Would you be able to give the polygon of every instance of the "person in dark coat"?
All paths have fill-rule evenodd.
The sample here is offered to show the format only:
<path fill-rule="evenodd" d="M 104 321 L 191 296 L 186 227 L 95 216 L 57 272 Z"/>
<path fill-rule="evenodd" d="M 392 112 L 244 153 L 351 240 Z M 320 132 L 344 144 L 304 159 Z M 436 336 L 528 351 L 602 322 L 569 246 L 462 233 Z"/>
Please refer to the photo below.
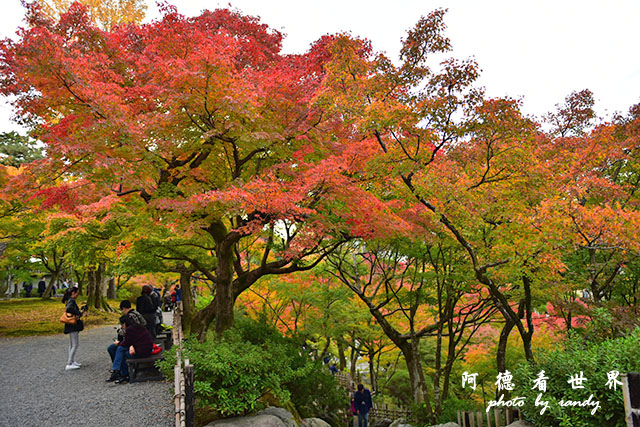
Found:
<path fill-rule="evenodd" d="M 125 328 L 124 339 L 118 345 L 112 367 L 112 373 L 107 382 L 114 382 L 118 384 L 124 383 L 129 381 L 129 375 L 126 359 L 137 357 L 141 358 L 148 357 L 152 354 L 153 346 L 153 339 L 146 328 L 134 322 L 129 315 L 123 315 L 120 319 L 123 328 Z"/>
<path fill-rule="evenodd" d="M 372 401 L 370 392 L 368 389 L 364 388 L 363 384 L 358 384 L 356 393 L 354 395 L 354 407 L 356 412 L 358 416 L 358 423 L 359 427 L 368 427 L 369 416 L 369 412 L 372 407 Z"/>
<path fill-rule="evenodd" d="M 64 370 L 72 370 L 79 369 L 81 365 L 74 359 L 79 345 L 79 332 L 83 330 L 84 327 L 81 318 L 84 311 L 80 310 L 76 302 L 76 299 L 79 294 L 79 289 L 76 287 L 71 287 L 65 292 L 62 299 L 62 303 L 66 304 L 66 312 L 74 315 L 78 318 L 76 324 L 64 324 L 64 334 L 68 334 L 70 338 L 70 344 L 67 364 Z"/>
<path fill-rule="evenodd" d="M 25 282 L 23 283 L 23 287 L 25 290 L 25 294 L 27 298 L 31 297 L 32 289 L 33 291 L 33 286 L 31 282 Z"/>
<path fill-rule="evenodd" d="M 142 287 L 141 295 L 136 299 L 136 310 L 142 314 L 146 322 L 146 328 L 154 339 L 156 335 L 156 328 L 157 316 L 156 311 L 157 307 L 156 302 L 152 296 L 152 288 L 149 284 Z"/>
<path fill-rule="evenodd" d="M 42 297 L 46 289 L 46 283 L 43 277 L 38 283 L 38 291 L 39 297 Z"/>

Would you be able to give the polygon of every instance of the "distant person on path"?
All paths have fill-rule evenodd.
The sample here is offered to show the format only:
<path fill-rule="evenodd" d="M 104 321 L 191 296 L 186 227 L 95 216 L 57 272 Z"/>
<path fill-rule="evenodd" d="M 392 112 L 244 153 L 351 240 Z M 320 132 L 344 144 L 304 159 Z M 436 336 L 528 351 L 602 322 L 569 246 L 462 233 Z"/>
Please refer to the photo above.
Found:
<path fill-rule="evenodd" d="M 81 365 L 75 361 L 75 357 L 79 344 L 79 332 L 83 330 L 84 327 L 81 319 L 83 312 L 79 308 L 76 302 L 76 298 L 79 296 L 79 291 L 77 287 L 73 287 L 66 290 L 62 299 L 62 303 L 66 304 L 65 312 L 75 315 L 78 319 L 76 324 L 64 324 L 64 334 L 68 334 L 70 338 L 70 344 L 67 364 L 64 370 L 72 370 L 80 368 Z"/>
<path fill-rule="evenodd" d="M 156 335 L 155 332 L 156 321 L 157 319 L 155 302 L 151 295 L 152 293 L 152 288 L 148 285 L 144 285 L 141 292 L 141 296 L 137 298 L 136 303 L 136 310 L 141 313 L 147 323 L 144 325 L 154 339 Z"/>
<path fill-rule="evenodd" d="M 175 299 L 176 303 L 181 301 L 182 299 L 182 295 L 180 286 L 178 283 L 175 288 Z"/>
<path fill-rule="evenodd" d="M 156 308 L 155 337 L 162 331 L 163 316 L 161 306 L 162 306 L 162 302 L 160 294 L 160 289 L 152 287 L 152 291 L 151 296 Z"/>
<path fill-rule="evenodd" d="M 137 357 L 141 358 L 148 357 L 152 354 L 153 344 L 153 339 L 147 329 L 133 322 L 130 316 L 124 314 L 120 319 L 123 328 L 125 328 L 124 339 L 120 342 L 118 342 L 116 351 L 112 366 L 112 373 L 106 382 L 114 382 L 118 384 L 124 383 L 129 381 L 129 373 L 126 359 Z"/>
<path fill-rule="evenodd" d="M 23 285 L 24 290 L 25 288 L 25 292 L 26 298 L 27 298 L 31 297 L 32 289 L 33 291 L 33 286 L 31 282 L 24 282 Z"/>
<path fill-rule="evenodd" d="M 354 395 L 354 405 L 356 412 L 358 416 L 358 427 L 368 427 L 369 412 L 372 407 L 372 401 L 370 392 L 368 389 L 364 388 L 363 384 L 358 384 L 356 393 Z"/>
<path fill-rule="evenodd" d="M 38 291 L 39 297 L 42 297 L 46 289 L 46 283 L 44 277 L 38 282 Z"/>

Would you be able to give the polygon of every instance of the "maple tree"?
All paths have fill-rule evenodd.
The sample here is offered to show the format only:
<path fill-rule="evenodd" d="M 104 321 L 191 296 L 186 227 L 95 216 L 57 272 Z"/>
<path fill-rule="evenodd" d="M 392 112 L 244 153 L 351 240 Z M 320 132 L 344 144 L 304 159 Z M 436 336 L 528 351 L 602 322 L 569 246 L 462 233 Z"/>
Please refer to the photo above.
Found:
<path fill-rule="evenodd" d="M 57 19 L 68 11 L 73 3 L 79 3 L 86 7 L 89 16 L 92 21 L 101 28 L 108 29 L 115 25 L 131 23 L 140 23 L 145 16 L 147 6 L 145 0 L 36 0 L 40 6 L 44 15 L 51 19 Z"/>
<path fill-rule="evenodd" d="M 348 220 L 361 212 L 352 212 L 349 205 L 360 198 L 360 206 L 371 215 L 388 208 L 359 187 L 349 174 L 361 156 L 360 148 L 339 115 L 317 100 L 332 37 L 321 38 L 305 55 L 280 55 L 281 35 L 252 18 L 230 10 L 207 11 L 195 18 L 186 18 L 167 6 L 160 21 L 140 26 L 118 26 L 106 32 L 92 25 L 83 6 L 75 3 L 57 22 L 47 19 L 32 5 L 29 27 L 20 31 L 20 41 L 4 40 L 2 50 L 2 93 L 15 95 L 17 112 L 33 124 L 33 133 L 46 144 L 50 156 L 41 171 L 79 177 L 97 186 L 110 187 L 113 195 L 104 197 L 102 204 L 109 209 L 116 204 L 145 202 L 140 213 L 189 241 L 170 247 L 172 260 L 186 262 L 216 284 L 213 304 L 193 315 L 193 328 L 203 340 L 207 326 L 215 318 L 218 333 L 232 325 L 234 300 L 262 276 L 310 269 L 350 234 L 367 232 Z M 258 262 L 238 252 L 239 241 L 258 234 L 264 237 L 254 242 L 262 253 Z M 183 250 L 186 246 L 208 260 L 206 264 Z"/>
<path fill-rule="evenodd" d="M 336 252 L 328 257 L 328 263 L 332 265 L 331 273 L 353 291 L 369 310 L 372 316 L 388 338 L 401 352 L 408 371 L 414 403 L 425 404 L 432 422 L 440 415 L 442 403 L 448 396 L 450 376 L 453 365 L 480 326 L 491 318 L 495 312 L 487 296 L 482 297 L 479 292 L 464 285 L 469 279 L 462 266 L 455 275 L 452 270 L 452 258 L 450 247 L 446 249 L 439 245 L 432 246 L 419 241 L 394 239 L 389 242 L 360 242 Z M 433 369 L 434 398 L 435 408 L 431 409 L 420 351 L 420 342 L 428 337 L 435 337 L 435 359 Z M 369 361 L 375 360 L 372 354 Z"/>

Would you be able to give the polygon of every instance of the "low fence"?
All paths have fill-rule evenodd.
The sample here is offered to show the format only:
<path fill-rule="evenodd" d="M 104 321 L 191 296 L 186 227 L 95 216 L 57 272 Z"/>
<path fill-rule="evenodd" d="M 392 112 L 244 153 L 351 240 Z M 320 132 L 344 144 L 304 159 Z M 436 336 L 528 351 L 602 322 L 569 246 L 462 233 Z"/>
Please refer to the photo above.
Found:
<path fill-rule="evenodd" d="M 402 419 L 406 421 L 410 421 L 414 420 L 413 415 L 410 410 L 405 408 L 395 407 L 387 405 L 379 405 L 374 402 L 373 407 L 370 411 L 370 416 L 377 419 L 389 419 L 391 420 Z"/>
<path fill-rule="evenodd" d="M 176 364 L 174 367 L 174 395 L 175 427 L 194 427 L 195 423 L 194 402 L 194 392 L 193 388 L 194 382 L 194 376 L 193 365 L 190 364 L 188 359 L 182 360 L 183 347 L 182 346 L 183 337 L 182 326 L 182 303 L 180 300 L 174 309 L 173 316 L 173 342 L 176 347 Z"/>
<path fill-rule="evenodd" d="M 517 420 L 522 420 L 522 414 L 518 410 L 495 408 L 491 410 L 483 412 L 478 411 L 474 412 L 468 411 L 457 411 L 457 415 L 458 425 L 462 427 L 484 427 L 486 422 L 486 427 L 501 427 L 506 426 Z"/>
<path fill-rule="evenodd" d="M 378 419 L 384 419 L 384 418 L 393 420 L 402 418 L 407 421 L 414 420 L 414 417 L 410 410 L 406 408 L 392 406 L 387 404 L 381 405 L 374 402 L 371 410 L 370 411 L 370 417 Z M 345 373 L 339 372 L 334 375 L 340 386 L 347 390 L 351 395 L 355 392 L 356 384 L 361 383 L 361 376 L 358 374 L 355 381 L 351 378 L 351 376 Z"/>
<path fill-rule="evenodd" d="M 630 372 L 621 376 L 623 385 L 622 387 L 625 411 L 625 420 L 628 427 L 640 427 L 640 373 Z"/>

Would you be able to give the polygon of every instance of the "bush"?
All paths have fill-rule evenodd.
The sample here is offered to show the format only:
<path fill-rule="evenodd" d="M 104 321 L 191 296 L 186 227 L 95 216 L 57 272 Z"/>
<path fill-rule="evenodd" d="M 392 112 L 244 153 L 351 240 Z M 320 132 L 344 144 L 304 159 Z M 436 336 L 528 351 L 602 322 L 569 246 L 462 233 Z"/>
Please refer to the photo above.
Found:
<path fill-rule="evenodd" d="M 184 358 L 188 358 L 194 366 L 194 386 L 198 405 L 214 411 L 223 417 L 245 415 L 260 409 L 266 405 L 261 402 L 283 406 L 293 403 L 303 417 L 333 412 L 346 406 L 346 395 L 342 396 L 332 376 L 321 365 L 311 360 L 294 340 L 283 337 L 276 329 L 247 318 L 238 317 L 235 327 L 225 333 L 222 339 L 200 343 L 192 337 L 186 340 L 183 346 Z M 165 376 L 171 377 L 176 360 L 174 347 L 167 354 L 160 367 Z"/>
<path fill-rule="evenodd" d="M 577 337 L 568 340 L 565 348 L 544 351 L 539 354 L 535 364 L 522 363 L 514 373 L 515 388 L 512 396 L 525 396 L 525 405 L 522 409 L 526 419 L 537 425 L 552 426 L 625 426 L 623 398 L 619 385 L 616 392 L 607 386 L 609 371 L 617 370 L 621 373 L 640 371 L 640 329 L 636 329 L 626 337 L 608 340 L 600 343 L 589 343 Z M 534 406 L 540 390 L 532 390 L 533 383 L 542 369 L 548 378 L 546 391 L 540 397 L 550 403 L 544 414 L 540 414 L 542 406 Z M 592 402 L 599 401 L 599 409 L 592 415 L 593 406 L 560 406 L 560 400 L 585 401 L 593 394 Z M 582 371 L 587 380 L 583 383 L 584 389 L 573 389 L 568 382 L 569 378 L 580 373 Z"/>
<path fill-rule="evenodd" d="M 118 301 L 127 300 L 131 300 L 132 296 L 132 294 L 128 289 L 124 288 L 121 288 L 116 291 L 116 298 Z"/>

